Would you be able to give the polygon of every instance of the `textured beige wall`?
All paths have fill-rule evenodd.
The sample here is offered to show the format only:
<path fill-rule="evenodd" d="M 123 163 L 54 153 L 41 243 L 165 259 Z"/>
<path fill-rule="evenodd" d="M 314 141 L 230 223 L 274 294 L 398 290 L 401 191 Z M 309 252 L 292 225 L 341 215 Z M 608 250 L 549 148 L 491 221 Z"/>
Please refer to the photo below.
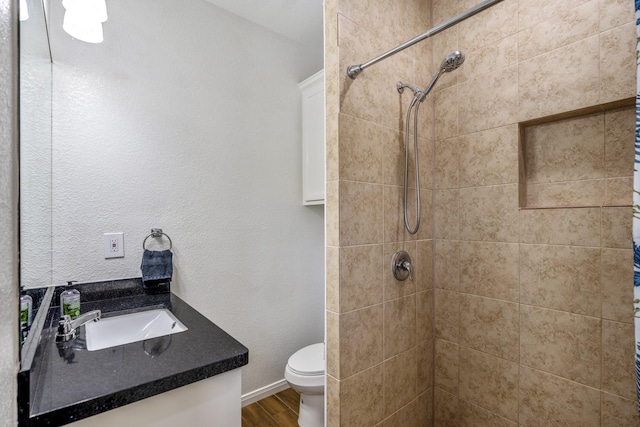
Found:
<path fill-rule="evenodd" d="M 633 2 L 624 0 L 505 1 L 434 38 L 434 59 L 457 47 L 468 57 L 459 74 L 437 88 L 435 114 L 436 153 L 435 204 L 435 383 L 434 402 L 435 426 L 638 426 L 635 392 L 632 292 L 631 208 L 625 207 L 519 210 L 518 123 L 633 97 L 635 93 L 635 35 Z M 476 0 L 433 0 L 433 16 L 451 16 L 475 4 Z M 615 176 L 631 176 L 633 168 L 633 128 L 625 125 L 626 170 Z M 573 156 L 554 166 L 568 172 L 594 170 L 588 158 L 569 169 Z M 607 115 L 594 124 L 591 134 L 604 134 Z M 573 141 L 587 149 L 588 136 Z M 631 193 L 627 178 L 626 199 L 630 205 Z"/>
<path fill-rule="evenodd" d="M 18 368 L 18 301 L 17 232 L 17 174 L 18 168 L 17 151 L 17 12 L 15 8 L 16 3 L 9 0 L 0 0 L 0 160 L 0 224 L 0 234 L 2 241 L 0 248 L 0 312 L 3 316 L 3 320 L 0 324 L 0 336 L 4 338 L 0 349 L 0 426 L 15 426 L 17 417 L 16 400 L 16 376 Z"/>
<path fill-rule="evenodd" d="M 402 189 L 404 161 L 403 125 L 407 106 L 411 99 L 409 90 L 401 97 L 394 88 L 398 79 L 424 87 L 433 73 L 429 42 L 418 45 L 366 70 L 354 81 L 345 74 L 347 66 L 363 62 L 425 30 L 431 24 L 428 2 L 418 1 L 396 2 L 328 0 L 326 4 L 327 153 L 327 368 L 328 426 L 406 426 L 430 424 L 432 416 L 433 374 L 432 195 L 433 102 L 426 102 L 421 108 L 420 144 L 422 208 L 421 226 L 417 236 L 412 236 L 405 232 L 402 216 Z M 397 282 L 389 269 L 393 253 L 404 248 L 411 256 L 417 273 L 414 281 Z"/>

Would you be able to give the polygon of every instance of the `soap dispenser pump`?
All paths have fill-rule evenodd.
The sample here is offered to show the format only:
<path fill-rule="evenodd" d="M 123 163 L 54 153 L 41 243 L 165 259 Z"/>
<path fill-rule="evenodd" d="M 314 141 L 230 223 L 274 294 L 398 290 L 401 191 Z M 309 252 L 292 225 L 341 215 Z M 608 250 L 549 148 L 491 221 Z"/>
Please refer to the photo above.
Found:
<path fill-rule="evenodd" d="M 65 315 L 69 315 L 73 319 L 77 318 L 80 314 L 80 293 L 78 290 L 71 288 L 72 284 L 77 281 L 67 281 L 67 289 L 61 293 L 60 298 L 60 310 L 61 316 Z"/>

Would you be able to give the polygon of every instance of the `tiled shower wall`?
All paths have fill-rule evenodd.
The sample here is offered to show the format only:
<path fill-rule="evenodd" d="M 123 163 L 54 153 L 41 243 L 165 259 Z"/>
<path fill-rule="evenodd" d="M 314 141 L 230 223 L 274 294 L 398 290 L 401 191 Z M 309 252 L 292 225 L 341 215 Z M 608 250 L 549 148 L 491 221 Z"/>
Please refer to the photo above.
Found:
<path fill-rule="evenodd" d="M 507 0 L 433 38 L 434 60 L 456 47 L 468 56 L 461 70 L 438 86 L 435 98 L 436 169 L 435 188 L 435 382 L 434 401 L 435 426 L 638 426 L 635 396 L 632 290 L 631 207 L 592 207 L 552 209 L 519 209 L 518 123 L 634 97 L 635 89 L 635 32 L 633 2 L 625 0 Z M 625 133 L 623 150 L 573 165 L 592 174 L 594 166 L 605 170 L 605 156 L 618 155 L 629 177 L 633 170 L 633 114 L 624 115 L 618 128 Z M 434 0 L 432 13 L 436 22 L 471 7 L 477 0 Z M 575 139 L 574 155 L 558 161 L 557 168 L 566 168 L 589 149 L 587 136 Z M 630 179 L 625 178 L 622 202 L 618 194 L 615 204 L 631 205 Z M 594 123 L 593 132 L 602 135 L 613 113 Z"/>
<path fill-rule="evenodd" d="M 402 188 L 404 168 L 403 122 L 411 95 L 408 90 L 401 96 L 396 89 L 396 82 L 400 80 L 424 87 L 432 74 L 430 43 L 425 42 L 367 70 L 353 81 L 345 75 L 347 66 L 365 61 L 424 31 L 430 24 L 430 3 L 422 0 L 379 1 L 326 0 L 326 14 L 327 154 L 327 370 L 328 426 L 401 426 L 430 425 L 432 417 L 433 387 L 433 261 L 432 198 L 433 104 L 425 103 L 421 108 L 420 150 L 421 170 L 421 227 L 414 237 L 404 231 L 402 212 Z M 392 255 L 402 248 L 411 255 L 415 271 L 414 281 L 399 282 L 394 279 L 390 267 Z M 408 195 L 413 200 L 415 188 Z"/>
<path fill-rule="evenodd" d="M 607 207 L 519 210 L 519 170 L 518 123 L 631 98 L 635 93 L 635 41 L 633 3 L 629 0 L 506 0 L 486 11 L 367 70 L 354 80 L 345 77 L 346 66 L 363 62 L 474 5 L 480 0 L 384 1 L 326 0 L 327 168 L 327 409 L 329 426 L 430 426 L 433 419 L 436 426 L 638 426 L 634 400 L 631 223 L 630 207 Z M 410 95 L 399 96 L 393 87 L 398 79 L 424 87 L 446 54 L 461 49 L 468 57 L 461 69 L 443 76 L 421 110 L 420 149 L 422 202 L 422 225 L 416 238 L 403 232 L 401 200 L 404 114 Z M 417 272 L 414 282 L 395 282 L 389 268 L 392 254 L 401 247 L 411 253 Z M 633 133 L 629 134 L 628 167 L 632 171 Z"/>

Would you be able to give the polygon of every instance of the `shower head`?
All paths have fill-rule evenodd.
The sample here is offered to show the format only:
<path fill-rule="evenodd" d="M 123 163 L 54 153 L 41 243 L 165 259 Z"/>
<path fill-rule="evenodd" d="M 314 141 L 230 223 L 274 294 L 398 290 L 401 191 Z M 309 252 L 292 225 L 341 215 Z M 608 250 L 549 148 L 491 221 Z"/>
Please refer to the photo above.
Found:
<path fill-rule="evenodd" d="M 446 57 L 442 63 L 440 69 L 445 72 L 449 72 L 453 71 L 462 65 L 466 57 L 459 51 L 455 51 Z"/>
<path fill-rule="evenodd" d="M 417 100 L 422 103 L 437 81 L 442 74 L 446 72 L 450 72 L 456 70 L 464 62 L 465 58 L 464 54 L 459 51 L 455 51 L 446 57 L 442 63 L 439 70 L 421 94 Z"/>

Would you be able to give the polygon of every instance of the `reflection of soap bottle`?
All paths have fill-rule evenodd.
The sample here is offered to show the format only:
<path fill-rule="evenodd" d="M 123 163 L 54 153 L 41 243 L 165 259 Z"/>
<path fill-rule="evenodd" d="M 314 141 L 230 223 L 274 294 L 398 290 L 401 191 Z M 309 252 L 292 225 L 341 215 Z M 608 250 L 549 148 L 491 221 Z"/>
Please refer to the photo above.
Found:
<path fill-rule="evenodd" d="M 70 315 L 72 319 L 77 318 L 80 314 L 80 293 L 75 289 L 69 289 L 69 288 L 60 294 L 60 303 L 61 315 Z M 70 287 L 74 281 L 67 281 L 67 287 Z"/>
<path fill-rule="evenodd" d="M 32 298 L 28 295 L 22 295 L 20 298 L 20 321 L 21 339 L 23 343 L 26 338 L 32 322 L 32 307 L 33 303 Z"/>

